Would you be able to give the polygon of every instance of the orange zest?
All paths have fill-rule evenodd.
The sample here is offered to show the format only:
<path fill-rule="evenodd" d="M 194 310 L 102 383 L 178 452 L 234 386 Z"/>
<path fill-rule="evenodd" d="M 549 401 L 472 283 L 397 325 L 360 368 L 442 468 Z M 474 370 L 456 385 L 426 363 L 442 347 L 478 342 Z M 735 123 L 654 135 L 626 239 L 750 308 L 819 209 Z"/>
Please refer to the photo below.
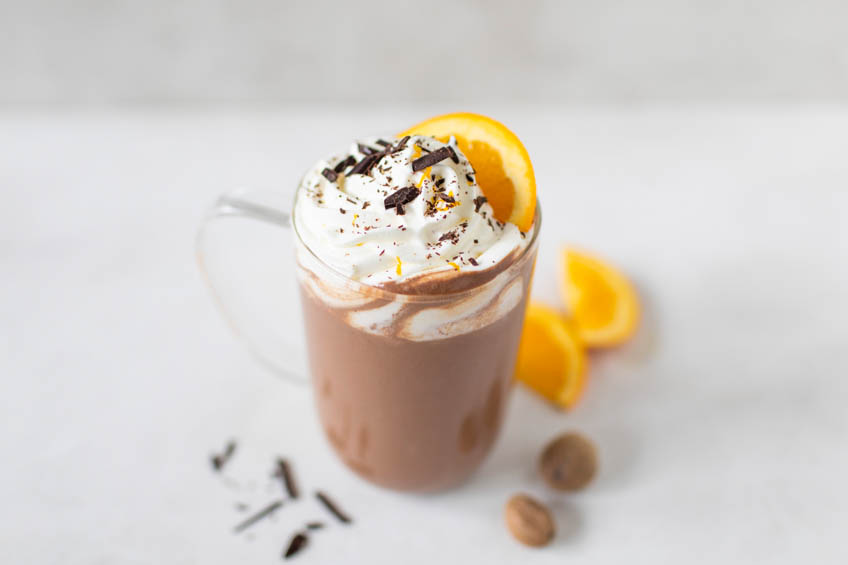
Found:
<path fill-rule="evenodd" d="M 527 307 L 516 367 L 515 377 L 533 390 L 559 407 L 568 408 L 573 406 L 581 396 L 586 383 L 587 360 L 585 350 L 573 326 L 557 311 L 543 304 L 532 302 Z"/>
<path fill-rule="evenodd" d="M 418 124 L 399 134 L 399 138 L 406 135 L 422 135 L 434 137 L 445 143 L 453 135 L 459 148 L 469 160 L 474 170 L 477 182 L 493 209 L 495 218 L 500 221 L 513 223 L 524 233 L 533 226 L 536 209 L 536 187 L 534 171 L 527 151 L 517 136 L 501 123 L 482 115 L 470 113 L 454 113 L 434 117 Z"/>
<path fill-rule="evenodd" d="M 563 253 L 564 298 L 572 316 L 579 337 L 589 347 L 602 347 L 618 345 L 631 337 L 637 328 L 640 315 L 640 307 L 637 294 L 631 282 L 615 268 L 593 256 L 567 248 Z"/>
<path fill-rule="evenodd" d="M 425 180 L 426 179 L 431 176 L 430 175 L 432 170 L 432 167 L 427 167 L 416 184 L 416 188 L 421 188 L 422 185 Z"/>

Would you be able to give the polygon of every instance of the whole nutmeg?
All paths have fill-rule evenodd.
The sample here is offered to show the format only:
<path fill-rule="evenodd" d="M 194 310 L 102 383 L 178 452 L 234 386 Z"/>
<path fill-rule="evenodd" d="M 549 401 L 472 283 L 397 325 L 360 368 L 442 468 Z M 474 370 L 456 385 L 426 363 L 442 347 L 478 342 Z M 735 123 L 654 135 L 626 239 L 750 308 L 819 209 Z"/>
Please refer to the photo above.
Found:
<path fill-rule="evenodd" d="M 525 494 L 516 494 L 509 499 L 505 508 L 505 518 L 508 529 L 518 541 L 528 546 L 539 547 L 547 545 L 554 538 L 555 526 L 553 518 L 549 510 L 544 504 Z"/>
<path fill-rule="evenodd" d="M 572 432 L 563 434 L 552 440 L 545 448 L 540 456 L 539 465 L 541 475 L 549 486 L 555 489 L 565 491 L 577 491 L 588 485 L 597 473 L 598 463 L 597 452 L 594 444 L 587 438 L 581 434 Z"/>

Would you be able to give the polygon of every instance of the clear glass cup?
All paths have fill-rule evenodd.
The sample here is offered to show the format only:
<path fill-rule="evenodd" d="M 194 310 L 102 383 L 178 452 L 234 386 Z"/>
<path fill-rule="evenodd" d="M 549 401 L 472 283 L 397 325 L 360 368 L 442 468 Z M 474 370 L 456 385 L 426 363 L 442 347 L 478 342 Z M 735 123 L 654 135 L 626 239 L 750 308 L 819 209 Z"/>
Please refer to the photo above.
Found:
<path fill-rule="evenodd" d="M 311 380 L 319 419 L 331 445 L 345 464 L 362 477 L 378 485 L 404 491 L 434 491 L 454 486 L 468 477 L 483 462 L 499 432 L 511 383 L 526 303 L 531 285 L 541 219 L 538 211 L 528 246 L 502 271 L 485 283 L 451 294 L 427 295 L 399 294 L 351 280 L 326 264 L 301 240 L 282 194 L 239 191 L 221 197 L 204 223 L 198 237 L 198 257 L 202 269 L 225 316 L 258 357 L 278 373 L 302 381 Z M 262 224 L 286 229 L 293 238 L 279 237 L 283 231 L 247 233 Z M 241 240 L 228 220 L 234 219 L 241 220 Z M 269 250 L 277 249 L 269 262 Z"/>

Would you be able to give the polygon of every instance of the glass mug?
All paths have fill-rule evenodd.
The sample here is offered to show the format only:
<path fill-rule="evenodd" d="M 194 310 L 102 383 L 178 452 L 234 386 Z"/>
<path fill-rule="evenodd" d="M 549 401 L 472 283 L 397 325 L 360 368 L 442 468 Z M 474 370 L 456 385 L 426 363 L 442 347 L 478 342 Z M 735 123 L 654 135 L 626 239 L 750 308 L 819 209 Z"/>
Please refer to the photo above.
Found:
<path fill-rule="evenodd" d="M 436 295 L 401 295 L 349 279 L 323 262 L 301 239 L 293 221 L 291 200 L 281 193 L 240 190 L 220 197 L 201 227 L 197 240 L 199 265 L 225 317 L 257 357 L 277 373 L 304 382 L 311 379 L 319 420 L 335 452 L 350 469 L 375 484 L 402 491 L 436 491 L 459 484 L 478 468 L 499 433 L 511 384 L 537 250 L 541 219 L 538 206 L 532 238 L 508 267 L 486 282 L 460 292 Z M 274 260 L 267 260 L 271 249 L 275 250 Z M 305 332 L 299 332 L 301 316 Z"/>

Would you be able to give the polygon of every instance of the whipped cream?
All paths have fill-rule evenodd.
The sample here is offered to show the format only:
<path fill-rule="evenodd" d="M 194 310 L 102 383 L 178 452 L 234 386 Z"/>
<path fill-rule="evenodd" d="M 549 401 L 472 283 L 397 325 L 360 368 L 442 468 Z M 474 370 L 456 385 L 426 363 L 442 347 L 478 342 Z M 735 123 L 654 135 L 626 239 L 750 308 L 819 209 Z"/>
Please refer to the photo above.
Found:
<path fill-rule="evenodd" d="M 532 237 L 519 231 L 516 225 L 497 221 L 476 180 L 475 171 L 452 137 L 447 144 L 426 136 L 414 136 L 407 138 L 370 138 L 353 144 L 348 152 L 316 163 L 304 176 L 299 187 L 294 210 L 295 227 L 301 238 L 314 254 L 335 270 L 354 280 L 377 286 L 390 282 L 400 282 L 429 273 L 480 271 L 493 267 L 516 251 L 526 246 Z M 413 167 L 413 162 L 429 155 L 432 164 L 426 160 Z"/>

